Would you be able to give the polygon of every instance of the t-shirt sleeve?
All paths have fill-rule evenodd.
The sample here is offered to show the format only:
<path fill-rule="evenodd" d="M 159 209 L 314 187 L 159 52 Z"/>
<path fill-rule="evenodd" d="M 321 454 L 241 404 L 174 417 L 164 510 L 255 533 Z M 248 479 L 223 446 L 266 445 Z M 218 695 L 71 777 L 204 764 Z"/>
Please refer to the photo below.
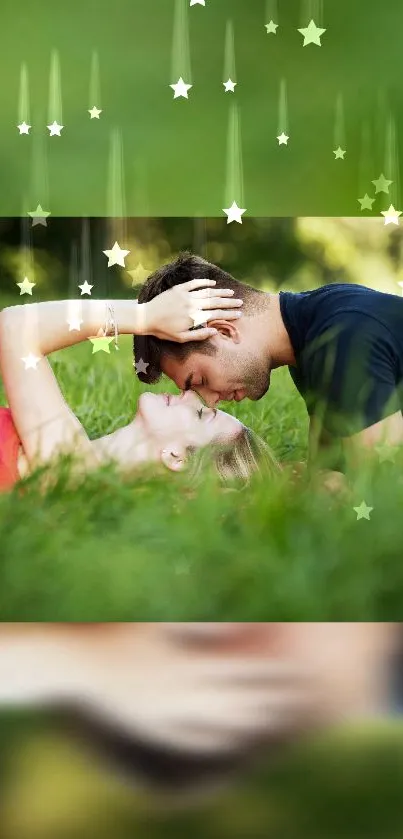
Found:
<path fill-rule="evenodd" d="M 398 381 L 398 362 L 393 337 L 385 326 L 374 318 L 363 315 L 346 318 L 342 328 L 330 325 L 311 346 L 306 359 L 307 405 L 309 413 L 320 416 L 324 430 L 335 436 L 347 436 L 359 432 L 400 409 L 397 387 Z"/>

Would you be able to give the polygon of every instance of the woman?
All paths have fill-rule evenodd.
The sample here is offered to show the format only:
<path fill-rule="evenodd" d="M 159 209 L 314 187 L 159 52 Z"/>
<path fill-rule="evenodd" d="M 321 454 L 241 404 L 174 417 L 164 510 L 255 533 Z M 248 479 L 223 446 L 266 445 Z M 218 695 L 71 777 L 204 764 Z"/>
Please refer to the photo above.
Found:
<path fill-rule="evenodd" d="M 108 348 L 114 337 L 117 349 L 118 334 L 150 334 L 175 341 L 204 340 L 216 332 L 206 324 L 195 330 L 190 323 L 203 321 L 203 312 L 209 320 L 225 316 L 228 320 L 239 317 L 242 301 L 233 299 L 231 290 L 212 289 L 216 281 L 196 279 L 162 294 L 145 304 L 127 300 L 107 301 L 91 300 L 46 302 L 6 308 L 0 313 L 0 368 L 9 407 L 0 411 L 0 487 L 8 489 L 38 466 L 51 462 L 59 454 L 73 454 L 81 469 L 90 470 L 112 460 L 124 472 L 130 472 L 144 464 L 161 463 L 171 471 L 180 471 L 195 452 L 216 443 L 215 464 L 224 478 L 236 472 L 246 477 L 256 466 L 259 448 L 265 449 L 237 419 L 223 412 L 207 409 L 193 393 L 180 396 L 145 393 L 139 399 L 138 410 L 132 422 L 111 434 L 91 441 L 82 425 L 66 404 L 46 356 L 53 352 L 89 339 L 95 352 Z M 273 468 L 275 460 L 267 453 L 266 458 Z"/>

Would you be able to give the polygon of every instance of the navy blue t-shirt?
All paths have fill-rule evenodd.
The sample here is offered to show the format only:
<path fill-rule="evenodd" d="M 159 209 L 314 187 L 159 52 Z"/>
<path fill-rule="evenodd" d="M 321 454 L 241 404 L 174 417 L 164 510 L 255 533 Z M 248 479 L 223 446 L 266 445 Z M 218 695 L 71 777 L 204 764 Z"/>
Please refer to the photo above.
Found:
<path fill-rule="evenodd" d="M 289 371 L 297 388 L 305 400 L 309 415 L 317 415 L 322 421 L 322 427 L 333 436 L 342 437 L 355 433 L 398 411 L 403 409 L 403 297 L 379 292 L 362 286 L 345 284 L 331 284 L 312 291 L 298 293 L 280 292 L 280 310 L 296 357 L 296 366 L 290 366 Z"/>

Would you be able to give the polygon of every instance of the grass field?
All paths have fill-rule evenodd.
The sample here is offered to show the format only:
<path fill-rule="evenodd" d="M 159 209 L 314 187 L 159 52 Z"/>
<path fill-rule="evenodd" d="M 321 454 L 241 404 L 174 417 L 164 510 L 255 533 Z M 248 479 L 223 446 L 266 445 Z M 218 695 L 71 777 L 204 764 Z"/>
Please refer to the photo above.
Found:
<path fill-rule="evenodd" d="M 257 481 L 241 492 L 222 492 L 208 474 L 190 493 L 188 478 L 169 473 L 151 478 L 135 477 L 125 484 L 111 468 L 90 476 L 73 489 L 63 477 L 46 496 L 40 494 L 35 476 L 27 481 L 24 494 L 15 491 L 0 497 L 0 620 L 5 621 L 223 620 L 390 620 L 402 617 L 403 594 L 402 529 L 403 487 L 401 463 L 379 465 L 376 471 L 356 475 L 352 502 L 335 499 L 311 486 L 304 477 L 293 482 L 288 471 L 278 480 L 263 484 Z M 65 397 L 92 437 L 111 431 L 132 418 L 140 389 L 144 389 L 132 372 L 130 338 L 124 338 L 119 353 L 92 355 L 88 343 L 53 355 L 51 360 Z M 306 458 L 307 419 L 304 404 L 292 385 L 287 369 L 274 372 L 269 396 L 259 402 L 226 406 L 268 441 L 283 464 Z M 358 520 L 353 508 L 365 500 L 373 509 L 369 519 Z M 172 387 L 164 381 L 160 390 Z"/>

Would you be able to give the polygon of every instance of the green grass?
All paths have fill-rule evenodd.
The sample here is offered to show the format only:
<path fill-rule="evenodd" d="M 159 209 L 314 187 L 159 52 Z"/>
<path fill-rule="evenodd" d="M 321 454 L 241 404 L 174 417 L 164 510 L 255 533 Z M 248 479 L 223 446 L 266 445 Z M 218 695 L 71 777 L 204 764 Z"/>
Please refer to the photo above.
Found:
<path fill-rule="evenodd" d="M 353 502 L 334 499 L 312 488 L 304 478 L 293 484 L 288 474 L 262 485 L 258 480 L 242 492 L 222 492 L 208 474 L 190 493 L 188 479 L 170 473 L 147 478 L 138 476 L 125 483 L 111 468 L 89 476 L 75 488 L 62 478 L 46 496 L 40 494 L 36 477 L 28 480 L 23 495 L 17 491 L 0 496 L 0 620 L 11 621 L 214 620 L 400 620 L 403 601 L 402 522 L 403 486 L 401 465 L 384 464 L 372 473 L 357 475 Z M 64 394 L 91 437 L 109 432 L 132 418 L 141 388 L 131 366 L 131 340 L 122 338 L 120 353 L 91 355 L 90 346 L 84 345 L 55 354 L 51 360 Z M 259 402 L 227 406 L 266 440 L 282 462 L 302 461 L 306 456 L 307 421 L 304 404 L 293 387 L 287 370 L 275 371 L 269 396 Z M 374 508 L 370 520 L 357 520 L 354 509 L 363 499 Z"/>

